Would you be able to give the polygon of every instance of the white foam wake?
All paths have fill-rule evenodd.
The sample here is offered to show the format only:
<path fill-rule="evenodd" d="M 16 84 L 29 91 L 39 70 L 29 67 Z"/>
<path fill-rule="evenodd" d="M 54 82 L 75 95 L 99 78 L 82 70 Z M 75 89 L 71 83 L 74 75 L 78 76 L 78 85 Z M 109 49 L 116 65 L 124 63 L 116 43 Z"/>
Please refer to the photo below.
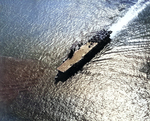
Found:
<path fill-rule="evenodd" d="M 125 17 L 122 17 L 122 18 L 118 20 L 118 22 L 112 25 L 109 29 L 109 30 L 113 31 L 113 32 L 110 37 L 112 39 L 116 36 L 118 32 L 122 30 L 127 24 L 128 26 L 128 23 L 136 17 L 137 17 L 140 12 L 149 4 L 150 4 L 150 1 L 148 0 L 138 0 L 138 2 L 130 8 L 128 12 L 123 16 Z"/>

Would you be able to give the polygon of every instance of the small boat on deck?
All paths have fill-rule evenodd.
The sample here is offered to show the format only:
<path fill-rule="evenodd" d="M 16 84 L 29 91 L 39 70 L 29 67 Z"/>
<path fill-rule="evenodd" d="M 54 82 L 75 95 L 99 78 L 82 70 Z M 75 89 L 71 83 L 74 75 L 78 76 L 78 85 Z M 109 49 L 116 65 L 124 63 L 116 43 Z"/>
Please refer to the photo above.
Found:
<path fill-rule="evenodd" d="M 96 33 L 96 35 L 92 37 L 92 38 L 88 40 L 88 42 L 83 45 L 84 44 L 80 42 L 80 43 L 77 42 L 71 46 L 73 47 L 70 48 L 70 52 L 64 62 L 57 68 L 58 72 L 55 79 L 57 80 L 55 81 L 65 81 L 67 79 L 79 70 L 88 62 L 101 50 L 111 41 L 110 37 L 110 33 L 111 35 L 112 31 L 107 31 L 103 29 L 103 30 L 100 31 Z"/>

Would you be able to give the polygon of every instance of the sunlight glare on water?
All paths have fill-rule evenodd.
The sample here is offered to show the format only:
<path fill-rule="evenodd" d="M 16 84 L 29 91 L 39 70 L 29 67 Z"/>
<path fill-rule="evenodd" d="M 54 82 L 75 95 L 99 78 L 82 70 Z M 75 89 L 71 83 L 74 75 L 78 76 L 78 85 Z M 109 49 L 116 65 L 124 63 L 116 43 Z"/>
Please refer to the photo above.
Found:
<path fill-rule="evenodd" d="M 150 100 L 149 96 L 150 92 L 149 75 L 149 60 L 146 58 L 150 57 L 150 6 L 148 0 L 118 0 L 98 0 L 90 1 L 86 0 L 82 1 L 76 0 L 64 0 L 60 1 L 46 0 L 12 0 L 0 0 L 0 71 L 0 121 L 84 121 L 106 121 L 110 120 L 117 121 L 149 121 L 150 117 L 149 108 L 150 110 Z M 78 72 L 74 75 L 64 82 L 61 81 L 55 84 L 55 76 L 57 73 L 57 67 L 59 67 L 63 59 L 67 54 L 72 43 L 83 40 L 85 42 L 97 32 L 103 28 L 112 30 L 113 41 L 109 44 Z"/>

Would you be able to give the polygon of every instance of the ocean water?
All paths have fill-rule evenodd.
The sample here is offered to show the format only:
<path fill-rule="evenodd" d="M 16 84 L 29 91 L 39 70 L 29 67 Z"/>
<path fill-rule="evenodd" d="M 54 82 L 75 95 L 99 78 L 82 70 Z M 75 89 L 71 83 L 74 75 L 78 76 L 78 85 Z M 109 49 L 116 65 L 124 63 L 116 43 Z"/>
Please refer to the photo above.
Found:
<path fill-rule="evenodd" d="M 7 0 L 0 0 L 0 120 L 3 121 L 54 121 L 66 121 L 95 120 L 102 121 L 115 120 L 124 120 L 149 121 L 150 117 L 149 109 L 150 97 L 150 81 L 149 83 L 150 75 L 149 67 L 150 59 L 150 2 L 147 0 L 86 0 L 81 1 L 77 0 Z M 90 37 L 103 28 L 109 30 L 113 30 L 111 43 L 98 54 L 74 76 L 70 78 L 65 82 L 59 82 L 56 86 L 54 77 L 57 73 L 56 68 L 61 64 L 64 57 L 68 52 L 68 49 L 73 42 L 83 40 L 85 43 Z"/>

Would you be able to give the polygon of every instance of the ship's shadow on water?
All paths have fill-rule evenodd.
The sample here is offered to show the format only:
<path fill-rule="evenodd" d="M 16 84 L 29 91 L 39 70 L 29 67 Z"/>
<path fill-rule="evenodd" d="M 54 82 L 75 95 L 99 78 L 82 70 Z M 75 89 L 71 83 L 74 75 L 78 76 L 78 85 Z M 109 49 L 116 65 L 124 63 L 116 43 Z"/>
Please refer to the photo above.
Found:
<path fill-rule="evenodd" d="M 56 85 L 59 81 L 64 82 L 71 77 L 75 75 L 78 71 L 82 69 L 84 65 L 90 61 L 91 61 L 92 58 L 96 56 L 95 55 L 101 51 L 109 42 L 110 44 L 111 39 L 109 37 L 105 39 L 107 40 L 106 41 L 102 41 L 93 48 L 91 52 L 90 50 L 80 61 L 75 64 L 70 68 L 66 71 L 64 72 L 58 71 L 57 75 L 55 77 L 55 83 Z"/>

